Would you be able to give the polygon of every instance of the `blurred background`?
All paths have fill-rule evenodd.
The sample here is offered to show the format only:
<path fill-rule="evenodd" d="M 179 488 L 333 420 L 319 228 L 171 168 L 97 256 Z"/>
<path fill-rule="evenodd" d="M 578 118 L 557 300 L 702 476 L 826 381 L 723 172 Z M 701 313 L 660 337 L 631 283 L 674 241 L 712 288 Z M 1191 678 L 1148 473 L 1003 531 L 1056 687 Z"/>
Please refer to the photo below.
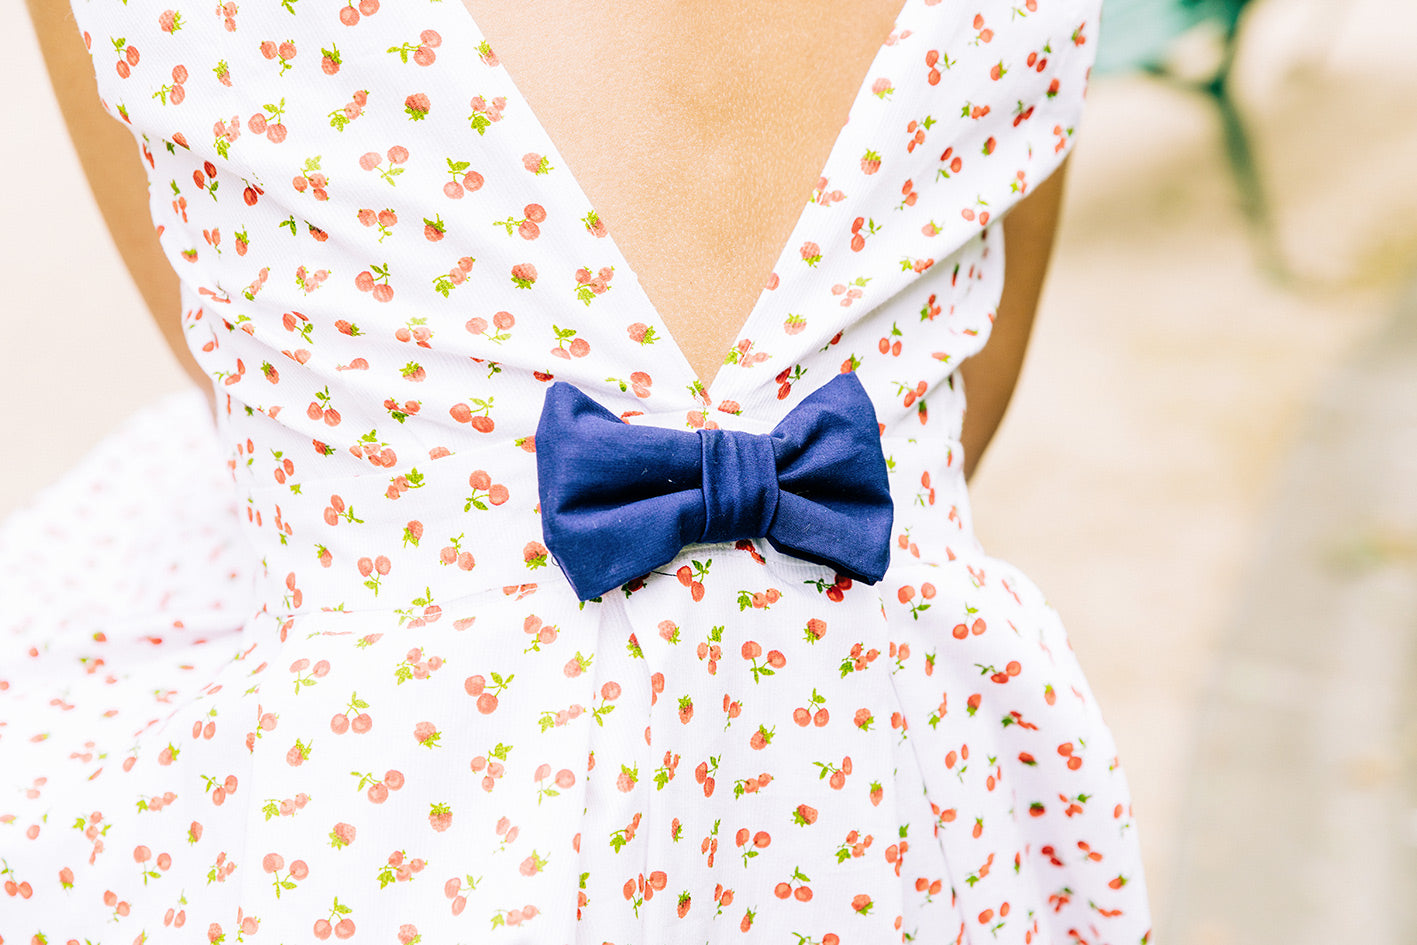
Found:
<path fill-rule="evenodd" d="M 1195 945 L 1417 942 L 1417 560 L 1417 70 L 1417 4 L 1402 0 L 1107 0 L 1099 58 L 1072 168 L 1062 228 L 1028 361 L 1011 409 L 973 484 L 976 519 L 986 549 L 1019 565 L 1051 594 L 1114 733 L 1134 792 L 1159 942 Z M 0 107 L 9 146 L 0 149 L 0 286 L 0 400 L 7 408 L 0 517 L 59 475 L 131 411 L 186 386 L 111 244 L 71 148 L 21 3 L 0 3 L 0 33 L 13 37 L 0 69 Z"/>

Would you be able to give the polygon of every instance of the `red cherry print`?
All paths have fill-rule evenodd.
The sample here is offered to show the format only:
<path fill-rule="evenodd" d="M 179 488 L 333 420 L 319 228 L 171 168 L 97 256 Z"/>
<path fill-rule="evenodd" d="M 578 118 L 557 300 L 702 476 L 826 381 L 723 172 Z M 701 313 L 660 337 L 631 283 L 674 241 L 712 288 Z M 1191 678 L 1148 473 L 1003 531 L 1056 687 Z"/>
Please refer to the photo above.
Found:
<path fill-rule="evenodd" d="M 431 110 L 431 103 L 429 97 L 420 91 L 406 97 L 404 104 L 404 110 L 412 120 L 423 120 Z"/>

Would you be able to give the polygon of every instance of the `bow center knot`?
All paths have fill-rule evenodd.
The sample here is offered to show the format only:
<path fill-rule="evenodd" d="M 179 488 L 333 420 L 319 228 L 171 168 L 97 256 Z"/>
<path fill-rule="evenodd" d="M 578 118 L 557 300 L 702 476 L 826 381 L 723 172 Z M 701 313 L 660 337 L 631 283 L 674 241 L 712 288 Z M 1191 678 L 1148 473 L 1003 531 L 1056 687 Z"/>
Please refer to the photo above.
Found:
<path fill-rule="evenodd" d="M 705 524 L 701 542 L 712 543 L 767 536 L 778 505 L 779 492 L 776 460 L 770 435 L 718 429 L 699 429 L 702 458 L 702 487 L 705 509 Z"/>

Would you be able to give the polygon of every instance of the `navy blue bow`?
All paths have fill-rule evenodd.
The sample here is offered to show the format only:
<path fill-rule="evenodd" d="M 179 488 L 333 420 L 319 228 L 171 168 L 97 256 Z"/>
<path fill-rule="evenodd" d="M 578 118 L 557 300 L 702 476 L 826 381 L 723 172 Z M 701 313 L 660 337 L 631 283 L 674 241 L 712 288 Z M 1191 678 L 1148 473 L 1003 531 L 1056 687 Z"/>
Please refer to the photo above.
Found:
<path fill-rule="evenodd" d="M 868 585 L 878 582 L 889 564 L 893 505 L 874 407 L 855 373 L 837 375 L 791 410 L 768 434 L 701 429 L 694 432 L 628 424 L 570 384 L 558 381 L 548 389 L 535 439 L 544 542 L 581 600 L 589 600 L 673 560 L 685 545 L 765 537 L 778 552 L 829 566 Z"/>

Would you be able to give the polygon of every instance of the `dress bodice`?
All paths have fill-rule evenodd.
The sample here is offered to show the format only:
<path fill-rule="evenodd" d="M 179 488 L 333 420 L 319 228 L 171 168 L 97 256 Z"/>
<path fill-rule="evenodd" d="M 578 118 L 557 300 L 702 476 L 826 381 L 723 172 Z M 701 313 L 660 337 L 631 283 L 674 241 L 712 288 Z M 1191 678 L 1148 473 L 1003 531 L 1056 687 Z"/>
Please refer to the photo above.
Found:
<path fill-rule="evenodd" d="M 856 370 L 877 408 L 901 512 L 927 510 L 910 533 L 918 548 L 940 558 L 969 526 L 957 438 L 965 404 L 955 367 L 985 344 L 1002 285 L 1002 215 L 1063 160 L 1081 105 L 1091 53 L 1085 27 L 1096 7 L 1090 0 L 985 4 L 972 20 L 930 0 L 909 0 L 866 73 L 817 184 L 710 391 L 692 370 L 557 149 L 461 3 L 363 5 L 294 19 L 286 4 L 173 16 L 147 0 L 131 0 L 121 36 L 88 33 L 104 102 L 140 138 L 161 245 L 182 277 L 185 325 L 195 355 L 219 387 L 231 464 L 246 497 L 252 536 L 274 578 L 265 598 L 279 609 L 356 604 L 369 577 L 350 570 L 363 558 L 385 558 L 410 581 L 399 592 L 421 597 L 443 548 L 424 548 L 400 534 L 407 525 L 462 512 L 456 552 L 472 551 L 478 570 L 447 581 L 450 594 L 528 578 L 538 539 L 533 432 L 546 385 L 557 379 L 573 383 L 629 422 L 764 431 L 836 372 Z M 297 606 L 284 585 L 292 573 L 305 592 Z"/>

